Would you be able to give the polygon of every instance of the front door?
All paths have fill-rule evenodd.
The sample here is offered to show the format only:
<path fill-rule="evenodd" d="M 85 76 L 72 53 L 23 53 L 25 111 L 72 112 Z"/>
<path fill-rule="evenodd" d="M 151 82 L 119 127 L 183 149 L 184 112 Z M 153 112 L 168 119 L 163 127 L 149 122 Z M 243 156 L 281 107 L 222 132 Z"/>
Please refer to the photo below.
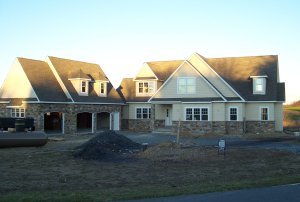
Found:
<path fill-rule="evenodd" d="M 171 126 L 172 124 L 172 112 L 170 108 L 166 108 L 165 111 L 165 126 Z"/>

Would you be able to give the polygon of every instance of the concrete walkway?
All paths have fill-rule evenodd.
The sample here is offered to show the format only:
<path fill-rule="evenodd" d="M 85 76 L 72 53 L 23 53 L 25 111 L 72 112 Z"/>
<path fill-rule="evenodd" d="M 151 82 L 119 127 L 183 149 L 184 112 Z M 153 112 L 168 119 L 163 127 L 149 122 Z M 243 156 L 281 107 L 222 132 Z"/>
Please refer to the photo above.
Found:
<path fill-rule="evenodd" d="M 179 196 L 171 197 L 166 197 L 149 199 L 131 200 L 126 202 L 203 202 L 221 202 L 219 201 L 226 202 L 300 202 L 300 184 L 294 184 L 292 185 L 285 185 L 262 188 L 249 189 L 232 191 L 224 192 L 220 192 L 204 194 L 194 195 Z"/>

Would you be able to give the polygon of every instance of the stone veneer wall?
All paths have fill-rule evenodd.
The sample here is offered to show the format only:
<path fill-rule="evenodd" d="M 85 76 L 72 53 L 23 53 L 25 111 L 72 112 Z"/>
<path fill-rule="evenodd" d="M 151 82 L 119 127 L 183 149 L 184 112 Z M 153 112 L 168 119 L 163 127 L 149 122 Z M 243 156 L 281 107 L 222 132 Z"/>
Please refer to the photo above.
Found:
<path fill-rule="evenodd" d="M 152 128 L 151 119 L 129 119 L 128 122 L 128 129 L 133 131 L 140 132 L 151 132 L 152 130 Z"/>
<path fill-rule="evenodd" d="M 129 128 L 129 119 L 122 119 L 121 122 L 121 129 L 124 130 L 128 130 Z"/>
<path fill-rule="evenodd" d="M 212 121 L 212 133 L 215 134 L 225 134 L 226 132 L 226 122 L 224 121 Z"/>
<path fill-rule="evenodd" d="M 198 134 L 202 135 L 203 134 L 208 134 L 212 133 L 212 122 L 206 121 L 181 121 L 180 124 L 180 133 L 185 134 Z M 178 121 L 174 121 L 172 122 L 173 132 L 177 132 L 178 130 L 179 123 Z"/>
<path fill-rule="evenodd" d="M 163 128 L 165 127 L 165 120 L 155 120 L 154 123 L 154 129 Z"/>
<path fill-rule="evenodd" d="M 10 110 L 6 109 L 7 104 L 4 104 L 0 103 L 0 117 L 10 117 L 11 115 L 10 114 Z"/>
<path fill-rule="evenodd" d="M 200 135 L 207 134 L 243 134 L 244 132 L 243 126 L 243 122 L 235 121 L 226 121 L 228 122 L 222 121 L 209 122 L 207 121 L 181 121 L 180 126 L 180 132 L 183 134 L 196 134 Z M 246 129 L 246 132 L 250 132 L 255 133 L 274 132 L 275 130 L 275 122 L 273 121 L 246 121 L 245 125 Z M 177 132 L 178 128 L 178 121 L 173 121 L 173 132 Z"/>
<path fill-rule="evenodd" d="M 44 114 L 48 112 L 60 112 L 64 114 L 64 130 L 65 134 L 71 134 L 76 133 L 77 129 L 77 114 L 83 112 L 94 113 L 109 112 L 107 113 L 117 112 L 121 112 L 121 105 L 111 105 L 89 104 L 23 104 L 19 107 L 25 108 L 26 112 L 26 117 L 33 117 L 36 130 L 44 130 Z M 10 117 L 10 109 L 6 108 L 6 105 L 1 105 L 1 109 L 0 114 L 1 116 Z M 121 115 L 119 122 L 121 125 Z M 96 131 L 96 123 L 94 126 Z M 93 117 L 96 119 L 96 116 Z"/>
<path fill-rule="evenodd" d="M 246 132 L 255 133 L 260 133 L 271 132 L 275 132 L 275 121 L 247 121 L 246 124 Z"/>
<path fill-rule="evenodd" d="M 243 129 L 243 122 L 237 121 L 226 121 L 225 124 L 226 131 L 224 132 L 227 134 L 243 134 L 244 130 Z"/>

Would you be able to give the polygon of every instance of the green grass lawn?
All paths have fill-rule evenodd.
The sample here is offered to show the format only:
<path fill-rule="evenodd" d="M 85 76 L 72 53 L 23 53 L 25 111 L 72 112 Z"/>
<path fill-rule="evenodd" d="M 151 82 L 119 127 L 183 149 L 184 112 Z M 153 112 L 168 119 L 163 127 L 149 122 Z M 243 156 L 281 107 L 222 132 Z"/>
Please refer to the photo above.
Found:
<path fill-rule="evenodd" d="M 284 110 L 296 111 L 300 111 L 300 106 L 286 106 L 285 105 Z"/>

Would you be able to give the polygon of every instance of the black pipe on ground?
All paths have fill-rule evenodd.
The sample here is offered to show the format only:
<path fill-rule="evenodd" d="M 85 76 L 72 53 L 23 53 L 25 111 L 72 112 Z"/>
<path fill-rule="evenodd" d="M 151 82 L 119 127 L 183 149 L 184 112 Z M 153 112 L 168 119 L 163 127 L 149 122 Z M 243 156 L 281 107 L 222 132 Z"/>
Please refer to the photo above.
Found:
<path fill-rule="evenodd" d="M 0 133 L 0 148 L 13 147 L 25 147 L 38 146 L 42 146 L 46 144 L 48 140 L 48 139 L 47 135 L 43 132 L 2 132 L 4 133 Z"/>

